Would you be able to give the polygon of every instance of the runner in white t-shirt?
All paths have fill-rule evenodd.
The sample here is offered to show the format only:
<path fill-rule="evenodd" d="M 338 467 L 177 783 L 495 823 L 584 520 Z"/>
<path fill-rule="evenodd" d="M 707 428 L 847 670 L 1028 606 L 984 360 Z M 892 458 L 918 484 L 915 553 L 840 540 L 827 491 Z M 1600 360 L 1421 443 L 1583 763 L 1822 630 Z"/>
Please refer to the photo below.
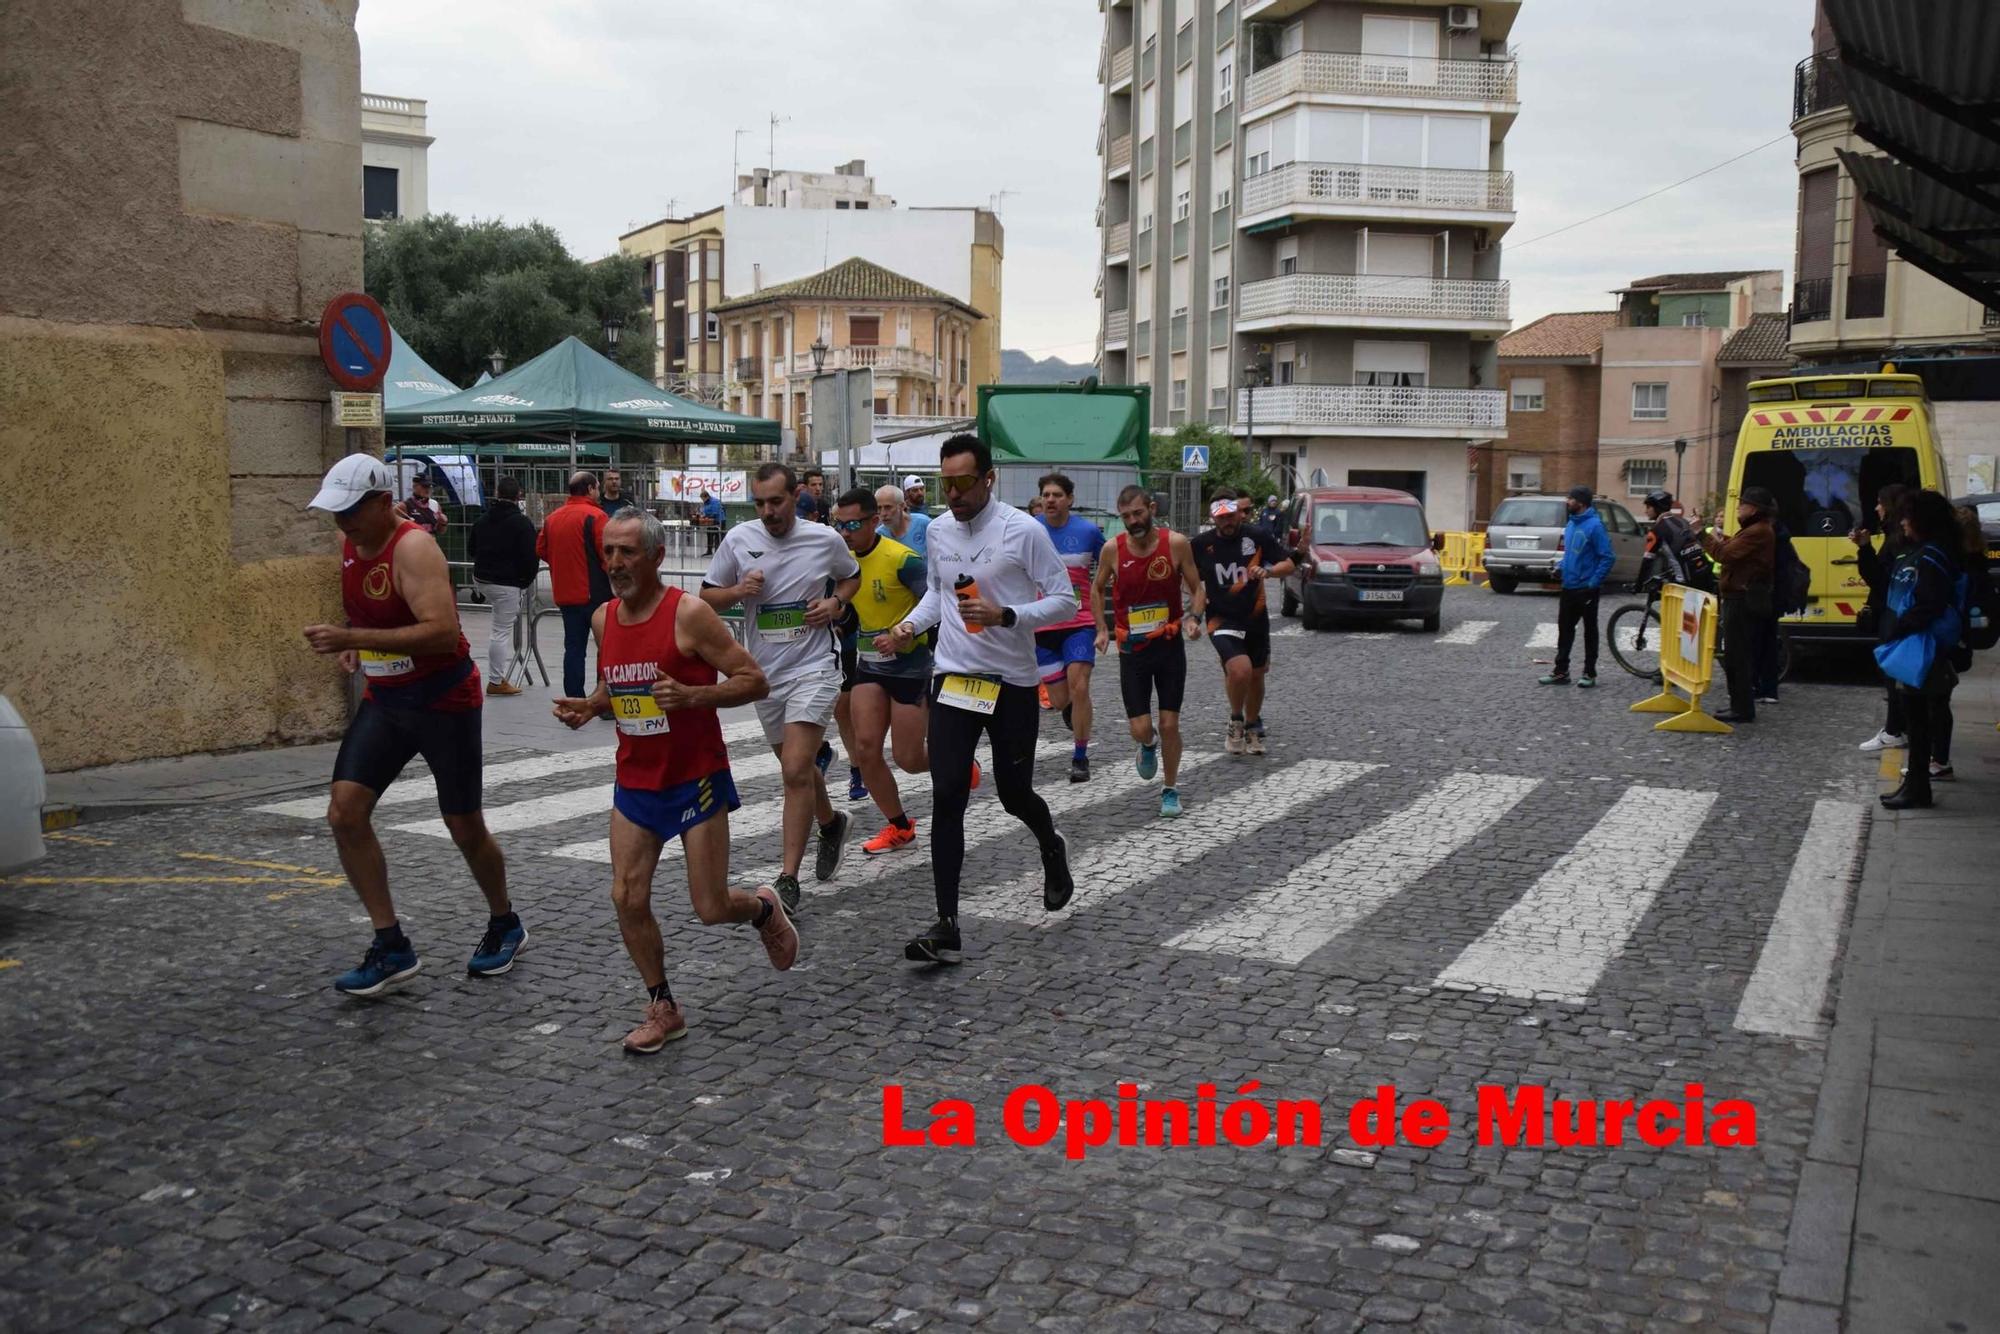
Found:
<path fill-rule="evenodd" d="M 842 683 L 837 627 L 859 587 L 859 566 L 842 537 L 830 527 L 797 520 L 797 477 L 787 465 L 768 462 L 759 469 L 750 490 L 760 523 L 739 525 L 727 532 L 705 575 L 702 597 L 719 612 L 743 604 L 746 647 L 770 683 L 769 695 L 755 704 L 765 735 L 780 760 L 784 784 L 783 871 L 774 884 L 788 912 L 796 910 L 800 897 L 798 878 L 810 822 L 818 820 L 815 878 L 825 882 L 837 872 L 851 820 L 834 811 L 815 760 Z"/>

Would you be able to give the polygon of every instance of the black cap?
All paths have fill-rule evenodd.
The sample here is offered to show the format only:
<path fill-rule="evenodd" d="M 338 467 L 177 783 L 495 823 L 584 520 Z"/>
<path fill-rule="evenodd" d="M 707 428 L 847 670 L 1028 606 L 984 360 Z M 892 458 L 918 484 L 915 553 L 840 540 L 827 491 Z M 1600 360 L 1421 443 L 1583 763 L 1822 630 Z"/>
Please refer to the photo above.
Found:
<path fill-rule="evenodd" d="M 1775 496 L 1765 487 L 1752 486 L 1743 488 L 1740 494 L 1740 500 L 1753 506 L 1766 515 L 1774 512 L 1776 508 Z"/>
<path fill-rule="evenodd" d="M 1591 488 L 1585 485 L 1579 484 L 1570 488 L 1567 494 L 1568 498 L 1589 506 L 1594 500 L 1594 494 Z"/>

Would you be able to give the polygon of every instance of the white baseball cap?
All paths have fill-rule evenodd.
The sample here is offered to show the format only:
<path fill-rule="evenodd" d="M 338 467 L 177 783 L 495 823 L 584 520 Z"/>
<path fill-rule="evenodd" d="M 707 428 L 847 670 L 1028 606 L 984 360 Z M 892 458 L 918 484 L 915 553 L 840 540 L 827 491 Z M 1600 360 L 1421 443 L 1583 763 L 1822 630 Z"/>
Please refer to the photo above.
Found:
<path fill-rule="evenodd" d="M 320 488 L 309 503 L 309 508 L 338 513 L 351 509 L 373 492 L 393 492 L 393 483 L 389 467 L 381 460 L 364 452 L 345 456 L 327 472 Z"/>
<path fill-rule="evenodd" d="M 902 478 L 901 488 L 905 490 L 925 487 L 924 479 L 917 474 L 907 474 Z"/>

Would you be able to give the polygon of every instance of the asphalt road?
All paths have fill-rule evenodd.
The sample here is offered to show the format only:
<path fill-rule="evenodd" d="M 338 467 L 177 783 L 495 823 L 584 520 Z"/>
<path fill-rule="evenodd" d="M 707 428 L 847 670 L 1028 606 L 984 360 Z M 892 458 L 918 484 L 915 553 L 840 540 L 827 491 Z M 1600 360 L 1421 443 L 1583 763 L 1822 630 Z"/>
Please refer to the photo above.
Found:
<path fill-rule="evenodd" d="M 670 860 L 655 893 L 690 1037 L 649 1059 L 619 1053 L 644 997 L 619 944 L 601 861 L 610 755 L 491 754 L 488 804 L 533 942 L 509 977 L 464 976 L 484 910 L 417 777 L 379 816 L 399 906 L 427 971 L 384 1002 L 346 1001 L 328 988 L 369 934 L 308 793 L 85 824 L 29 877 L 0 885 L 0 1192 L 0 1327 L 62 1327 L 879 1328 L 1764 1330 L 1825 1051 L 1819 1037 L 1876 766 L 1853 747 L 1879 723 L 1879 695 L 1848 677 L 1792 682 L 1759 723 L 1729 738 L 1661 735 L 1627 706 L 1648 691 L 1605 659 L 1599 690 L 1537 687 L 1554 599 L 1463 590 L 1449 597 L 1443 633 L 1305 633 L 1282 621 L 1270 681 L 1268 757 L 1225 757 L 1220 679 L 1207 645 L 1192 646 L 1184 819 L 1158 822 L 1156 789 L 1133 774 L 1110 665 L 1101 673 L 1095 779 L 1062 782 L 1066 733 L 1045 716 L 1043 782 L 1072 846 L 1080 890 L 1067 912 L 1044 915 L 1035 849 L 983 789 L 970 816 L 964 965 L 924 971 L 902 961 L 901 942 L 930 921 L 929 867 L 921 849 L 869 862 L 854 848 L 835 882 L 809 886 L 800 965 L 776 975 L 751 933 L 699 926 Z M 1322 1144 L 1100 1145 L 1078 1160 L 1009 1139 L 1002 1110 L 1016 1087 L 1043 1085 L 1062 1100 L 1193 1099 L 1209 1083 L 1225 1108 L 1249 1080 L 1262 1100 L 1316 1100 L 1326 1109 Z M 1479 1144 L 1476 1090 L 1534 1085 L 1567 1099 L 1681 1099 L 1688 1084 L 1755 1105 L 1755 1146 Z M 766 879 L 776 859 L 777 777 L 742 728 L 735 866 Z M 1443 1144 L 1357 1145 L 1345 1110 L 1383 1085 L 1447 1108 Z M 884 1086 L 921 1128 L 934 1100 L 965 1099 L 977 1114 L 976 1146 L 884 1146 Z M 908 780 L 912 811 L 924 829 L 928 793 Z M 857 844 L 879 821 L 857 805 Z"/>

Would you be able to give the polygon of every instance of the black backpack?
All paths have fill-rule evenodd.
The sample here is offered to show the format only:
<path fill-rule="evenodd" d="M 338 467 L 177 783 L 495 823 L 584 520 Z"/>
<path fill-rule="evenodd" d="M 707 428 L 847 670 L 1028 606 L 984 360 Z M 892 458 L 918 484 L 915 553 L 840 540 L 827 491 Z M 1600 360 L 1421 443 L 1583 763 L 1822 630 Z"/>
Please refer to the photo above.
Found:
<path fill-rule="evenodd" d="M 1810 603 L 1811 572 L 1797 554 L 1788 531 L 1780 526 L 1776 531 L 1775 564 L 1773 586 L 1773 610 L 1780 615 L 1792 615 L 1804 612 Z"/>

